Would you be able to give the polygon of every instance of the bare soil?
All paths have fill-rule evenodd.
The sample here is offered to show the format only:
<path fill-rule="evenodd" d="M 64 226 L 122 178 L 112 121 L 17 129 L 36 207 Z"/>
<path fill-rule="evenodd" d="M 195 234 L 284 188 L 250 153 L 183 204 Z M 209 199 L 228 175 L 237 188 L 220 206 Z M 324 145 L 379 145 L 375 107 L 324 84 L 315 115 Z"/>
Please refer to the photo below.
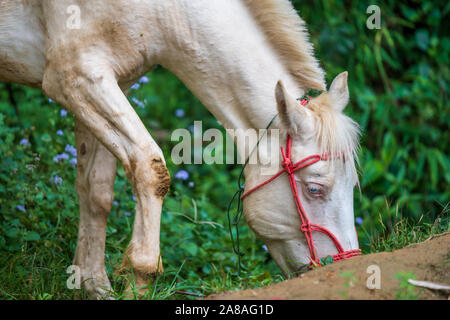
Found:
<path fill-rule="evenodd" d="M 410 273 L 414 274 L 416 280 L 429 281 L 442 284 L 450 285 L 450 232 L 431 238 L 421 243 L 415 244 L 396 251 L 370 254 L 339 262 L 310 271 L 295 278 L 259 289 L 255 289 L 211 295 L 206 299 L 242 300 L 240 299 L 250 300 L 254 299 L 269 300 L 310 299 L 356 299 L 360 300 L 387 299 L 403 299 L 408 297 L 406 289 L 401 286 L 406 284 L 407 276 L 405 281 L 398 278 L 400 274 Z M 449 299 L 450 292 L 436 291 L 417 287 L 413 289 L 413 293 L 413 298 L 422 299 Z M 367 289 L 367 280 L 371 274 L 367 273 L 367 268 L 371 265 L 376 265 L 380 267 L 381 275 L 381 289 Z"/>

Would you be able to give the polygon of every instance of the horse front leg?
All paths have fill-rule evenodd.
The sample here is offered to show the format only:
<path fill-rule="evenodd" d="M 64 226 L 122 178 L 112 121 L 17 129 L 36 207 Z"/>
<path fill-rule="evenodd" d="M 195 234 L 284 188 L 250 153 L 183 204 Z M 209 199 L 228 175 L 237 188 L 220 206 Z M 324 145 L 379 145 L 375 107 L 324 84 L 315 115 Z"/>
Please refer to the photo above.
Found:
<path fill-rule="evenodd" d="M 110 63 L 103 60 L 96 60 L 92 52 L 88 51 L 90 59 L 81 59 L 82 54 L 81 50 L 67 50 L 78 54 L 63 63 L 59 61 L 61 55 L 49 56 L 43 84 L 43 88 L 47 95 L 64 106 L 75 115 L 76 119 L 86 127 L 122 164 L 128 179 L 131 183 L 136 197 L 136 214 L 132 239 L 126 252 L 124 259 L 123 267 L 132 269 L 134 277 L 130 282 L 139 286 L 145 286 L 150 275 L 163 271 L 160 254 L 160 219 L 163 200 L 170 186 L 170 178 L 161 149 L 152 138 L 141 121 L 119 86 L 114 72 L 107 67 Z M 104 250 L 97 250 L 103 254 Z M 57 47 L 53 52 L 58 52 Z"/>
<path fill-rule="evenodd" d="M 111 286 L 106 273 L 104 262 L 107 219 L 111 210 L 114 194 L 114 183 L 116 171 L 116 159 L 89 131 L 80 121 L 76 121 L 75 129 L 77 153 L 77 171 L 76 188 L 79 201 L 80 216 L 77 247 L 74 260 L 74 264 L 80 267 L 82 282 L 89 296 L 96 299 L 106 299 L 111 297 Z"/>

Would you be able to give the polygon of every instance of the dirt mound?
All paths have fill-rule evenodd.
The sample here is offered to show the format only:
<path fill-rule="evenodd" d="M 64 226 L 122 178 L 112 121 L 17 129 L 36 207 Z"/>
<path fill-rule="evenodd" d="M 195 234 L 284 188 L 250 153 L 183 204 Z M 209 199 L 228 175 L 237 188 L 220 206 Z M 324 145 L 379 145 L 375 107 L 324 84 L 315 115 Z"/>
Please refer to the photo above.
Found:
<path fill-rule="evenodd" d="M 242 299 L 329 299 L 404 299 L 410 298 L 425 299 L 448 299 L 449 292 L 433 291 L 408 285 L 407 280 L 414 276 L 418 280 L 450 285 L 450 233 L 431 238 L 424 242 L 391 252 L 385 252 L 366 255 L 343 261 L 314 270 L 293 279 L 259 289 L 211 295 L 206 299 L 227 299 L 231 300 Z M 373 264 L 380 268 L 381 282 L 381 289 L 368 289 L 366 284 L 373 271 L 369 274 L 366 269 Z"/>

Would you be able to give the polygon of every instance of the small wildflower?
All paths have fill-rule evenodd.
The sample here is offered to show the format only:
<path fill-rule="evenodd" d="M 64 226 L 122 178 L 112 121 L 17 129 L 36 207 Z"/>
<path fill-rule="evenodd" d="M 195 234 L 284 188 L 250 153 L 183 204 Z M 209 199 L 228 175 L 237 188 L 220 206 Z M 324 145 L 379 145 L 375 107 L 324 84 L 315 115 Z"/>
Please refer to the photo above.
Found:
<path fill-rule="evenodd" d="M 361 225 L 363 223 L 363 219 L 360 217 L 356 217 L 355 221 L 357 225 Z"/>
<path fill-rule="evenodd" d="M 136 202 L 136 198 L 133 194 L 132 199 L 132 200 Z"/>
<path fill-rule="evenodd" d="M 189 187 L 193 188 L 195 185 L 196 184 L 192 181 L 191 181 L 188 183 Z"/>
<path fill-rule="evenodd" d="M 185 116 L 185 111 L 182 109 L 176 109 L 175 112 L 175 116 L 179 118 L 181 118 Z"/>
<path fill-rule="evenodd" d="M 69 155 L 65 153 L 60 154 L 56 155 L 53 159 L 54 162 L 57 163 L 61 161 L 62 160 L 67 160 L 69 159 Z"/>
<path fill-rule="evenodd" d="M 17 208 L 19 211 L 26 212 L 26 209 L 24 205 L 17 205 Z"/>
<path fill-rule="evenodd" d="M 142 109 L 146 108 L 145 107 L 145 102 L 143 102 L 134 97 L 132 97 L 131 100 L 138 106 Z"/>
<path fill-rule="evenodd" d="M 194 125 L 190 125 L 188 128 L 190 132 L 194 133 L 195 127 Z"/>
<path fill-rule="evenodd" d="M 62 130 L 58 130 L 56 133 L 57 135 L 62 136 L 64 135 L 64 132 Z"/>
<path fill-rule="evenodd" d="M 23 146 L 31 146 L 31 143 L 25 138 L 24 138 L 20 141 L 20 145 Z"/>
<path fill-rule="evenodd" d="M 76 166 L 77 164 L 77 159 L 76 158 L 72 158 L 70 161 L 70 163 L 72 166 Z"/>
<path fill-rule="evenodd" d="M 124 215 L 129 217 L 130 215 L 131 217 L 131 213 L 127 211 L 123 213 L 125 214 Z"/>
<path fill-rule="evenodd" d="M 138 83 L 134 83 L 136 84 L 132 85 L 130 89 L 133 90 L 138 90 L 140 88 L 140 84 Z"/>
<path fill-rule="evenodd" d="M 68 144 L 67 144 L 65 148 L 65 151 L 69 153 L 74 157 L 78 156 L 77 155 L 77 153 L 76 148 Z"/>
<path fill-rule="evenodd" d="M 54 101 L 50 98 L 48 99 L 49 103 L 54 103 Z"/>
<path fill-rule="evenodd" d="M 140 78 L 139 83 L 141 83 L 145 84 L 149 82 L 149 78 L 146 76 L 142 76 L 144 77 Z"/>
<path fill-rule="evenodd" d="M 114 206 L 118 206 L 119 205 L 118 201 L 114 200 L 113 203 Z"/>
<path fill-rule="evenodd" d="M 268 251 L 268 249 L 266 245 L 262 245 L 262 248 L 266 251 Z"/>
<path fill-rule="evenodd" d="M 181 170 L 176 173 L 175 178 L 185 181 L 189 179 L 189 173 L 185 170 Z"/>
<path fill-rule="evenodd" d="M 67 114 L 68 113 L 65 109 L 61 109 L 60 114 L 61 117 L 65 117 Z"/>
<path fill-rule="evenodd" d="M 56 185 L 61 185 L 63 180 L 62 178 L 57 175 L 55 175 L 51 177 L 50 181 L 54 183 Z"/>

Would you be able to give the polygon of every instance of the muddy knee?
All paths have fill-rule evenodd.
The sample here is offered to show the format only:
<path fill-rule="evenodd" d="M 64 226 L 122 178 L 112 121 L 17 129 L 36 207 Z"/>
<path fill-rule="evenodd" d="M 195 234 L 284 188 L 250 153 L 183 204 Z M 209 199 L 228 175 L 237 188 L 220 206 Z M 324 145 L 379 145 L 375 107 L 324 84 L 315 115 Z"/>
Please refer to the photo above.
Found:
<path fill-rule="evenodd" d="M 171 181 L 169 172 L 162 158 L 158 156 L 151 157 L 142 157 L 130 159 L 129 163 L 123 164 L 127 175 L 132 183 L 133 187 L 137 190 L 152 190 L 153 195 L 161 199 L 166 195 L 170 188 Z"/>
<path fill-rule="evenodd" d="M 162 161 L 162 160 L 158 158 L 156 159 L 152 159 L 151 162 L 151 167 L 154 173 L 155 178 L 154 191 L 156 196 L 160 198 L 164 198 L 165 194 L 166 195 L 170 188 L 170 182 L 171 184 L 170 176 L 169 172 L 166 166 Z"/>

